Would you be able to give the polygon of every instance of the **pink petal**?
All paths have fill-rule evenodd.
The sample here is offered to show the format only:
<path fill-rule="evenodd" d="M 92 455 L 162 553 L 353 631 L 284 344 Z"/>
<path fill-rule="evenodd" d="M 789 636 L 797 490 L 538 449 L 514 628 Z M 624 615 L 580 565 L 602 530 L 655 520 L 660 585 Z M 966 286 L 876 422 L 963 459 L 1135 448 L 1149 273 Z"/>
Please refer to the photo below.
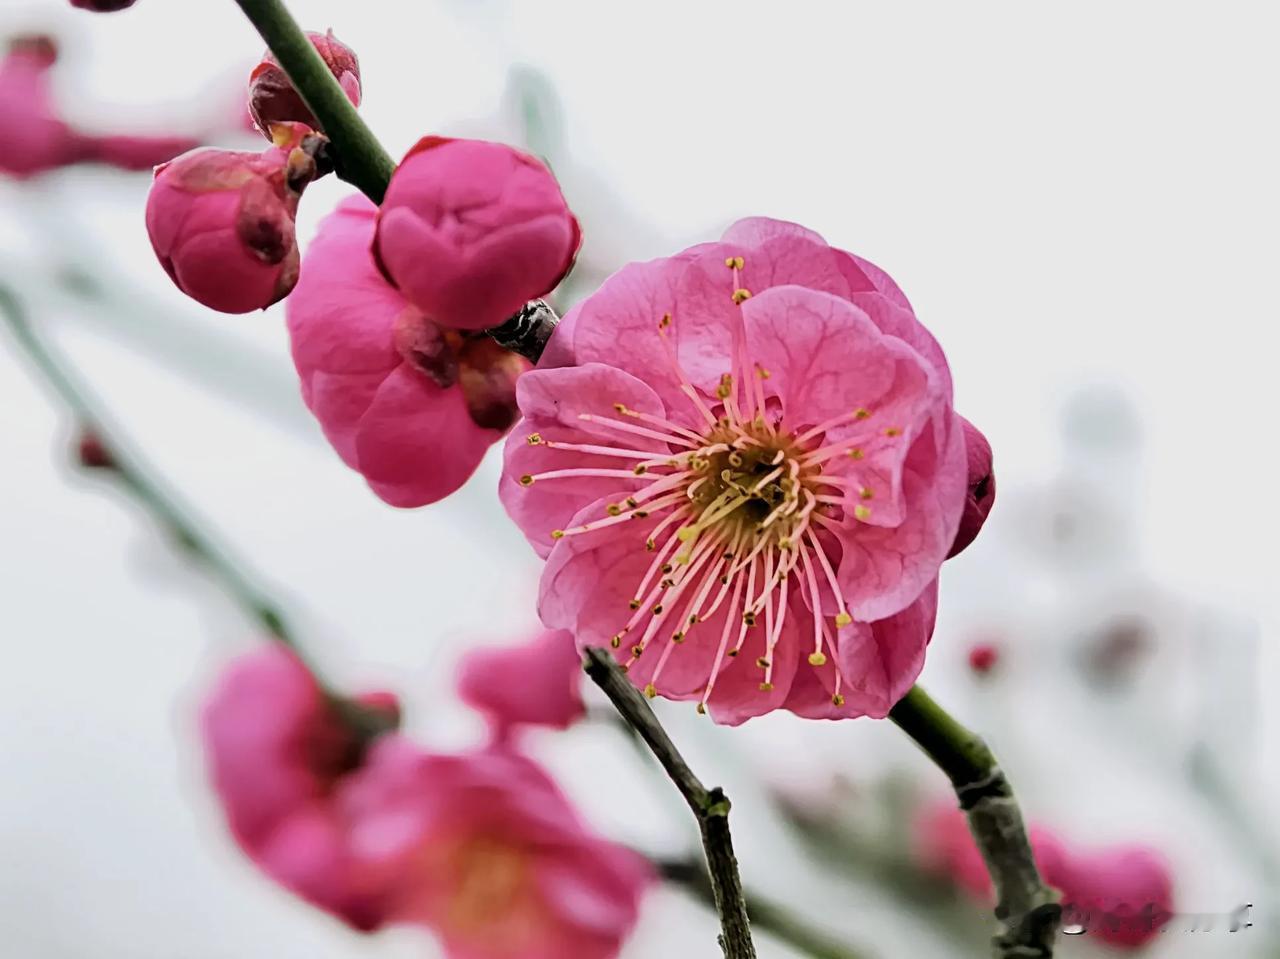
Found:
<path fill-rule="evenodd" d="M 850 708 L 876 718 L 883 718 L 911 687 L 923 668 L 926 647 L 932 634 L 937 608 L 937 583 L 935 579 L 913 604 L 895 615 L 872 623 L 857 622 L 840 629 L 837 641 L 839 667 L 845 681 L 842 691 Z"/>

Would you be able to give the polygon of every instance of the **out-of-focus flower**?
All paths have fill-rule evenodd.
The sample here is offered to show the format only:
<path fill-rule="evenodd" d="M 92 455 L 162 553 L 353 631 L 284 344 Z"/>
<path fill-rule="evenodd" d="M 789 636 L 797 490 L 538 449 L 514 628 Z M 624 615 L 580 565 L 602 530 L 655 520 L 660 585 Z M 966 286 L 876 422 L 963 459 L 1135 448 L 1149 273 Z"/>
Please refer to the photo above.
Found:
<path fill-rule="evenodd" d="M 395 750 L 403 755 L 401 782 L 384 781 L 386 795 L 377 797 L 377 804 L 416 824 L 414 844 L 403 846 L 405 858 L 418 877 L 396 911 L 395 919 L 424 923 L 438 934 L 450 959 L 607 959 L 615 957 L 635 923 L 641 895 L 654 877 L 644 858 L 591 832 L 546 773 L 526 758 L 503 750 L 488 750 L 459 756 L 418 756 L 403 742 L 386 743 L 383 760 L 390 764 Z"/>
<path fill-rule="evenodd" d="M 248 103 L 249 113 L 258 128 L 271 140 L 271 124 L 298 122 L 319 130 L 319 124 L 272 53 L 268 50 L 250 75 Z M 327 33 L 308 32 L 307 36 L 335 77 L 353 105 L 359 106 L 361 99 L 361 85 L 358 59 L 354 51 L 335 37 L 330 29 Z"/>
<path fill-rule="evenodd" d="M 10 41 L 7 55 L 0 64 L 0 127 L 4 132 L 0 140 L 0 171 L 12 176 L 27 177 L 74 162 L 80 156 L 81 140 L 57 114 L 49 90 L 47 73 L 57 59 L 57 48 L 52 38 L 45 36 L 20 36 Z"/>
<path fill-rule="evenodd" d="M 195 147 L 198 141 L 189 136 L 147 135 L 100 135 L 77 131 L 62 119 L 51 97 L 47 73 L 57 59 L 57 48 L 51 37 L 21 36 L 10 41 L 8 54 L 0 65 L 0 128 L 4 134 L 0 139 L 0 172 L 17 177 L 28 177 L 75 163 L 100 163 L 129 170 L 149 169 Z"/>
<path fill-rule="evenodd" d="M 1167 862 L 1153 850 L 1138 846 L 1121 846 L 1085 854 L 1074 851 L 1049 830 L 1033 824 L 1029 829 L 1029 839 L 1039 871 L 1046 884 L 1061 891 L 1065 925 L 1119 947 L 1140 948 L 1156 936 L 1173 911 L 1173 881 Z M 950 880 L 975 899 L 990 904 L 994 895 L 991 881 L 964 814 L 947 802 L 926 809 L 917 823 L 914 853 L 917 863 L 926 872 Z"/>
<path fill-rule="evenodd" d="M 1000 656 L 999 648 L 995 644 L 987 642 L 979 642 L 971 646 L 968 655 L 969 666 L 974 673 L 985 676 L 997 666 Z"/>
<path fill-rule="evenodd" d="M 285 307 L 293 358 L 301 379 L 304 399 L 342 460 L 361 473 L 377 495 L 394 506 L 411 507 L 435 502 L 459 488 L 474 471 L 487 449 L 515 419 L 515 379 L 529 364 L 484 337 L 473 337 L 437 327 L 385 280 L 370 255 L 377 209 L 363 197 L 350 197 L 323 221 L 306 254 L 302 277 Z"/>
<path fill-rule="evenodd" d="M 378 216 L 374 254 L 386 275 L 416 307 L 437 324 L 456 329 L 479 330 L 500 324 L 528 301 L 549 293 L 569 270 L 580 242 L 579 228 L 549 170 L 535 158 L 500 143 L 431 136 L 422 139 L 409 151 L 392 178 Z"/>
<path fill-rule="evenodd" d="M 348 727 L 295 654 L 276 643 L 231 663 L 203 709 L 202 725 L 209 769 L 233 834 L 241 847 L 265 873 L 300 896 L 361 930 L 371 930 L 386 922 L 403 893 L 405 874 L 399 856 L 399 844 L 406 841 L 405 823 L 397 821 L 386 797 L 385 782 L 401 783 L 401 764 L 381 762 L 379 749 L 371 746 Z M 397 709 L 384 695 L 367 697 L 364 708 L 384 711 L 387 727 L 394 725 Z"/>
<path fill-rule="evenodd" d="M 137 0 L 70 0 L 72 7 L 88 10 L 95 12 L 114 12 L 131 7 Z"/>
<path fill-rule="evenodd" d="M 114 469 L 116 465 L 115 459 L 97 432 L 90 428 L 84 428 L 76 439 L 76 454 L 77 462 L 86 469 Z"/>
<path fill-rule="evenodd" d="M 966 419 L 961 417 L 964 433 L 968 474 L 965 506 L 955 540 L 948 554 L 948 558 L 956 555 L 969 546 L 981 530 L 994 503 L 996 494 L 996 482 L 993 470 L 993 459 L 991 447 L 983 434 Z"/>
<path fill-rule="evenodd" d="M 167 273 L 184 293 L 211 308 L 225 313 L 244 313 L 267 307 L 289 293 L 297 280 L 299 259 L 294 220 L 301 192 L 316 174 L 315 162 L 302 146 L 274 147 L 260 154 L 204 149 L 192 151 L 158 168 L 146 206 L 146 222 L 153 249 Z"/>
<path fill-rule="evenodd" d="M 793 224 L 755 218 L 732 226 L 721 241 L 621 270 L 566 316 L 538 366 L 516 385 L 523 420 L 507 443 L 501 494 L 509 513 L 548 562 L 541 582 L 540 613 L 547 627 L 572 630 L 580 645 L 612 648 L 635 683 L 650 693 L 700 702 L 720 722 L 734 724 L 780 707 L 817 719 L 885 715 L 917 678 L 933 628 L 939 567 L 954 540 L 965 501 L 966 463 L 961 421 L 952 409 L 950 373 L 941 351 L 890 277 L 868 262 L 828 246 L 818 235 Z"/>
<path fill-rule="evenodd" d="M 585 708 L 581 692 L 582 662 L 571 633 L 560 630 L 545 630 L 517 646 L 482 648 L 469 651 L 460 662 L 457 684 L 460 698 L 489 718 L 499 738 L 505 738 L 512 726 L 533 725 L 566 728 L 583 715 Z"/>

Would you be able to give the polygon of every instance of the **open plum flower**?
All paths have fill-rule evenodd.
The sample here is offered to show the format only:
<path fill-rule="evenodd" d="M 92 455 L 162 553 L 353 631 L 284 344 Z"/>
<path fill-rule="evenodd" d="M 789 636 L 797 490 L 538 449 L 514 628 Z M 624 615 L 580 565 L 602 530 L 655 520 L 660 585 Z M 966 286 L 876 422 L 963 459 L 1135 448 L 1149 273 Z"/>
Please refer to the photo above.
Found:
<path fill-rule="evenodd" d="M 304 399 L 343 462 L 363 475 L 374 493 L 393 506 L 414 507 L 432 503 L 455 491 L 472 475 L 486 451 L 515 420 L 515 379 L 529 364 L 485 337 L 445 330 L 432 323 L 381 275 L 370 253 L 377 207 L 363 197 L 350 197 L 325 219 L 305 255 L 301 278 L 286 304 L 286 318 Z"/>
<path fill-rule="evenodd" d="M 508 511 L 547 562 L 541 582 L 540 613 L 547 627 L 572 630 L 581 646 L 610 648 L 647 694 L 696 701 L 719 722 L 734 724 L 780 707 L 813 718 L 883 717 L 918 677 L 933 627 L 939 567 L 954 542 L 966 498 L 965 442 L 943 353 L 887 274 L 797 225 L 752 218 L 730 227 L 722 241 L 623 269 L 565 317 L 538 366 L 516 385 L 523 420 L 507 442 L 501 494 Z"/>
<path fill-rule="evenodd" d="M 458 755 L 423 755 L 401 740 L 380 745 L 385 763 L 399 765 L 400 777 L 379 780 L 377 805 L 407 823 L 415 823 L 411 841 L 401 846 L 406 871 L 418 877 L 396 908 L 395 920 L 425 924 L 440 937 L 450 959 L 613 959 L 637 920 L 641 896 L 655 877 L 650 863 L 633 851 L 598 836 L 587 827 L 553 781 L 534 762 L 507 750 L 493 749 Z"/>

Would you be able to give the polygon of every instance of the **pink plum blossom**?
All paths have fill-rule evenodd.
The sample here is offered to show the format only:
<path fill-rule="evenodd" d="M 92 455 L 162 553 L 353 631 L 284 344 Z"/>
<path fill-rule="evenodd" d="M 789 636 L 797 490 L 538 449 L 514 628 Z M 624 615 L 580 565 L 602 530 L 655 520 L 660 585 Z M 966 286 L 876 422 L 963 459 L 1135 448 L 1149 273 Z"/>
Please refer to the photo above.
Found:
<path fill-rule="evenodd" d="M 213 309 L 230 314 L 263 309 L 287 295 L 297 280 L 299 259 L 294 220 L 301 192 L 316 173 L 314 161 L 299 145 L 274 147 L 260 154 L 209 149 L 194 150 L 158 168 L 146 206 L 146 225 L 155 254 L 175 284 L 187 295 Z"/>
<path fill-rule="evenodd" d="M 286 318 L 304 399 L 344 463 L 361 473 L 377 495 L 393 506 L 412 507 L 432 503 L 455 491 L 471 476 L 486 451 L 515 420 L 515 380 L 528 366 L 527 361 L 498 347 L 491 339 L 441 329 L 431 322 L 382 277 L 370 253 L 377 209 L 364 197 L 350 197 L 325 219 L 308 249 L 300 282 L 286 304 Z"/>
<path fill-rule="evenodd" d="M 1044 827 L 1032 823 L 1028 832 L 1033 854 L 1044 882 L 1061 893 L 1065 925 L 1081 926 L 1084 932 L 1112 945 L 1130 949 L 1143 947 L 1156 936 L 1173 911 L 1173 881 L 1168 865 L 1153 849 L 1129 844 L 1081 854 Z M 950 803 L 940 803 L 926 809 L 917 822 L 914 855 L 923 871 L 952 881 L 974 899 L 990 906 L 995 899 L 991 879 L 963 814 Z"/>
<path fill-rule="evenodd" d="M 469 651 L 461 661 L 457 680 L 459 696 L 465 703 L 488 716 L 499 739 L 505 739 L 513 726 L 536 725 L 565 729 L 586 712 L 581 692 L 582 662 L 572 635 L 564 630 L 543 630 L 523 643 L 513 646 L 479 648 Z"/>
<path fill-rule="evenodd" d="M 994 503 L 996 494 L 996 482 L 993 470 L 993 459 L 991 447 L 983 434 L 966 419 L 960 417 L 964 431 L 967 467 L 967 488 L 965 506 L 956 538 L 948 554 L 948 558 L 959 553 L 969 546 L 981 530 Z"/>
<path fill-rule="evenodd" d="M 566 316 L 538 366 L 516 384 L 523 419 L 507 442 L 501 493 L 506 509 L 547 562 L 541 584 L 539 613 L 547 627 L 571 630 L 581 646 L 611 648 L 636 684 L 650 694 L 695 701 L 719 722 L 733 724 L 781 707 L 811 718 L 883 717 L 919 675 L 935 618 L 938 569 L 953 543 L 965 501 L 966 462 L 962 423 L 952 408 L 950 372 L 941 351 L 890 277 L 869 262 L 829 246 L 818 235 L 793 224 L 754 218 L 734 224 L 719 241 L 671 257 L 627 266 Z"/>
<path fill-rule="evenodd" d="M 239 845 L 266 874 L 308 901 L 362 930 L 375 929 L 387 920 L 406 880 L 397 853 L 383 848 L 404 841 L 394 816 L 380 804 L 381 782 L 389 777 L 399 782 L 399 763 L 388 764 L 344 724 L 303 664 L 285 647 L 274 643 L 229 665 L 203 709 L 202 727 L 210 773 L 232 831 Z M 366 707 L 383 711 L 388 727 L 395 721 L 395 702 L 382 695 L 367 697 Z"/>
<path fill-rule="evenodd" d="M 129 170 L 147 170 L 197 146 L 196 139 L 183 135 L 93 134 L 77 130 L 63 120 L 51 96 L 48 73 L 57 58 L 57 46 L 51 38 L 43 36 L 22 36 L 11 41 L 8 54 L 0 65 L 0 127 L 4 135 L 0 139 L 0 172 L 24 178 L 77 163 L 99 163 Z"/>
<path fill-rule="evenodd" d="M 376 805 L 414 825 L 411 842 L 400 847 L 416 877 L 395 912 L 395 920 L 423 923 L 440 936 L 447 959 L 613 959 L 635 924 L 641 895 L 654 878 L 651 866 L 640 856 L 591 832 L 553 782 L 530 760 L 505 750 L 486 750 L 458 756 L 419 755 L 405 743 L 393 741 L 379 747 L 388 766 L 398 761 L 402 778 L 381 780 Z"/>
<path fill-rule="evenodd" d="M 378 217 L 374 254 L 389 279 L 430 319 L 447 328 L 478 330 L 499 325 L 527 302 L 550 292 L 570 269 L 580 242 L 579 228 L 550 172 L 538 159 L 500 143 L 428 136 L 413 146 L 393 175 Z"/>
<path fill-rule="evenodd" d="M 259 63 L 250 74 L 248 102 L 249 113 L 257 128 L 271 139 L 271 125 L 284 122 L 299 122 L 318 130 L 318 122 L 299 94 L 271 51 L 267 50 Z M 335 37 L 330 29 L 327 33 L 308 32 L 307 36 L 335 77 L 352 104 L 358 107 L 361 101 L 361 83 L 358 59 L 354 51 Z"/>

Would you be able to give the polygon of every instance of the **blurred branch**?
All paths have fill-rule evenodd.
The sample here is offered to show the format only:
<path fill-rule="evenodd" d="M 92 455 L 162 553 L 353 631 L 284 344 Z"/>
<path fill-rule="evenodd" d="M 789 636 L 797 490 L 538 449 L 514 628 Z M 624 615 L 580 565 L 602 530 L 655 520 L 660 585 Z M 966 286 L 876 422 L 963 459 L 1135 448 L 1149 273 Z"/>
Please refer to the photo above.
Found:
<path fill-rule="evenodd" d="M 754 890 L 747 890 L 746 895 L 746 908 L 751 924 L 813 959 L 866 959 L 866 954 L 841 943 L 820 930 L 815 929 L 804 919 L 784 905 L 768 899 Z M 654 863 L 660 874 L 668 881 L 681 886 L 703 904 L 714 909 L 716 901 L 713 886 L 707 873 L 700 863 L 688 859 L 660 860 Z"/>
<path fill-rule="evenodd" d="M 376 204 L 381 203 L 396 165 L 360 116 L 322 58 L 281 0 L 235 0 L 259 33 L 330 140 L 337 176 L 358 188 Z"/>
<path fill-rule="evenodd" d="M 960 724 L 918 686 L 914 686 L 888 715 L 938 765 L 950 780 L 997 891 L 996 916 L 1004 927 L 992 942 L 996 959 L 1050 959 L 1062 910 L 1054 893 L 1045 885 L 1037 869 L 1016 798 L 994 755 L 981 738 Z"/>
<path fill-rule="evenodd" d="M 38 335 L 29 323 L 24 307 L 10 288 L 0 286 L 0 311 L 18 346 L 31 362 L 36 370 L 74 415 L 81 430 L 93 433 L 106 452 L 111 465 L 109 472 L 126 492 L 172 535 L 181 548 L 198 561 L 247 615 L 272 636 L 296 649 L 295 638 L 278 607 L 256 584 L 258 577 L 218 546 L 187 507 L 161 488 L 153 478 L 150 466 L 124 449 L 104 423 L 96 402 L 70 371 L 69 365 Z"/>
<path fill-rule="evenodd" d="M 645 742 L 683 796 L 698 821 L 709 870 L 708 879 L 722 930 L 719 940 L 725 959 L 755 959 L 756 954 L 750 931 L 750 924 L 728 823 L 730 802 L 720 787 L 706 788 L 689 767 L 661 725 L 643 696 L 630 681 L 610 653 L 592 648 L 586 651 L 585 671 L 611 701 L 620 714 Z"/>

